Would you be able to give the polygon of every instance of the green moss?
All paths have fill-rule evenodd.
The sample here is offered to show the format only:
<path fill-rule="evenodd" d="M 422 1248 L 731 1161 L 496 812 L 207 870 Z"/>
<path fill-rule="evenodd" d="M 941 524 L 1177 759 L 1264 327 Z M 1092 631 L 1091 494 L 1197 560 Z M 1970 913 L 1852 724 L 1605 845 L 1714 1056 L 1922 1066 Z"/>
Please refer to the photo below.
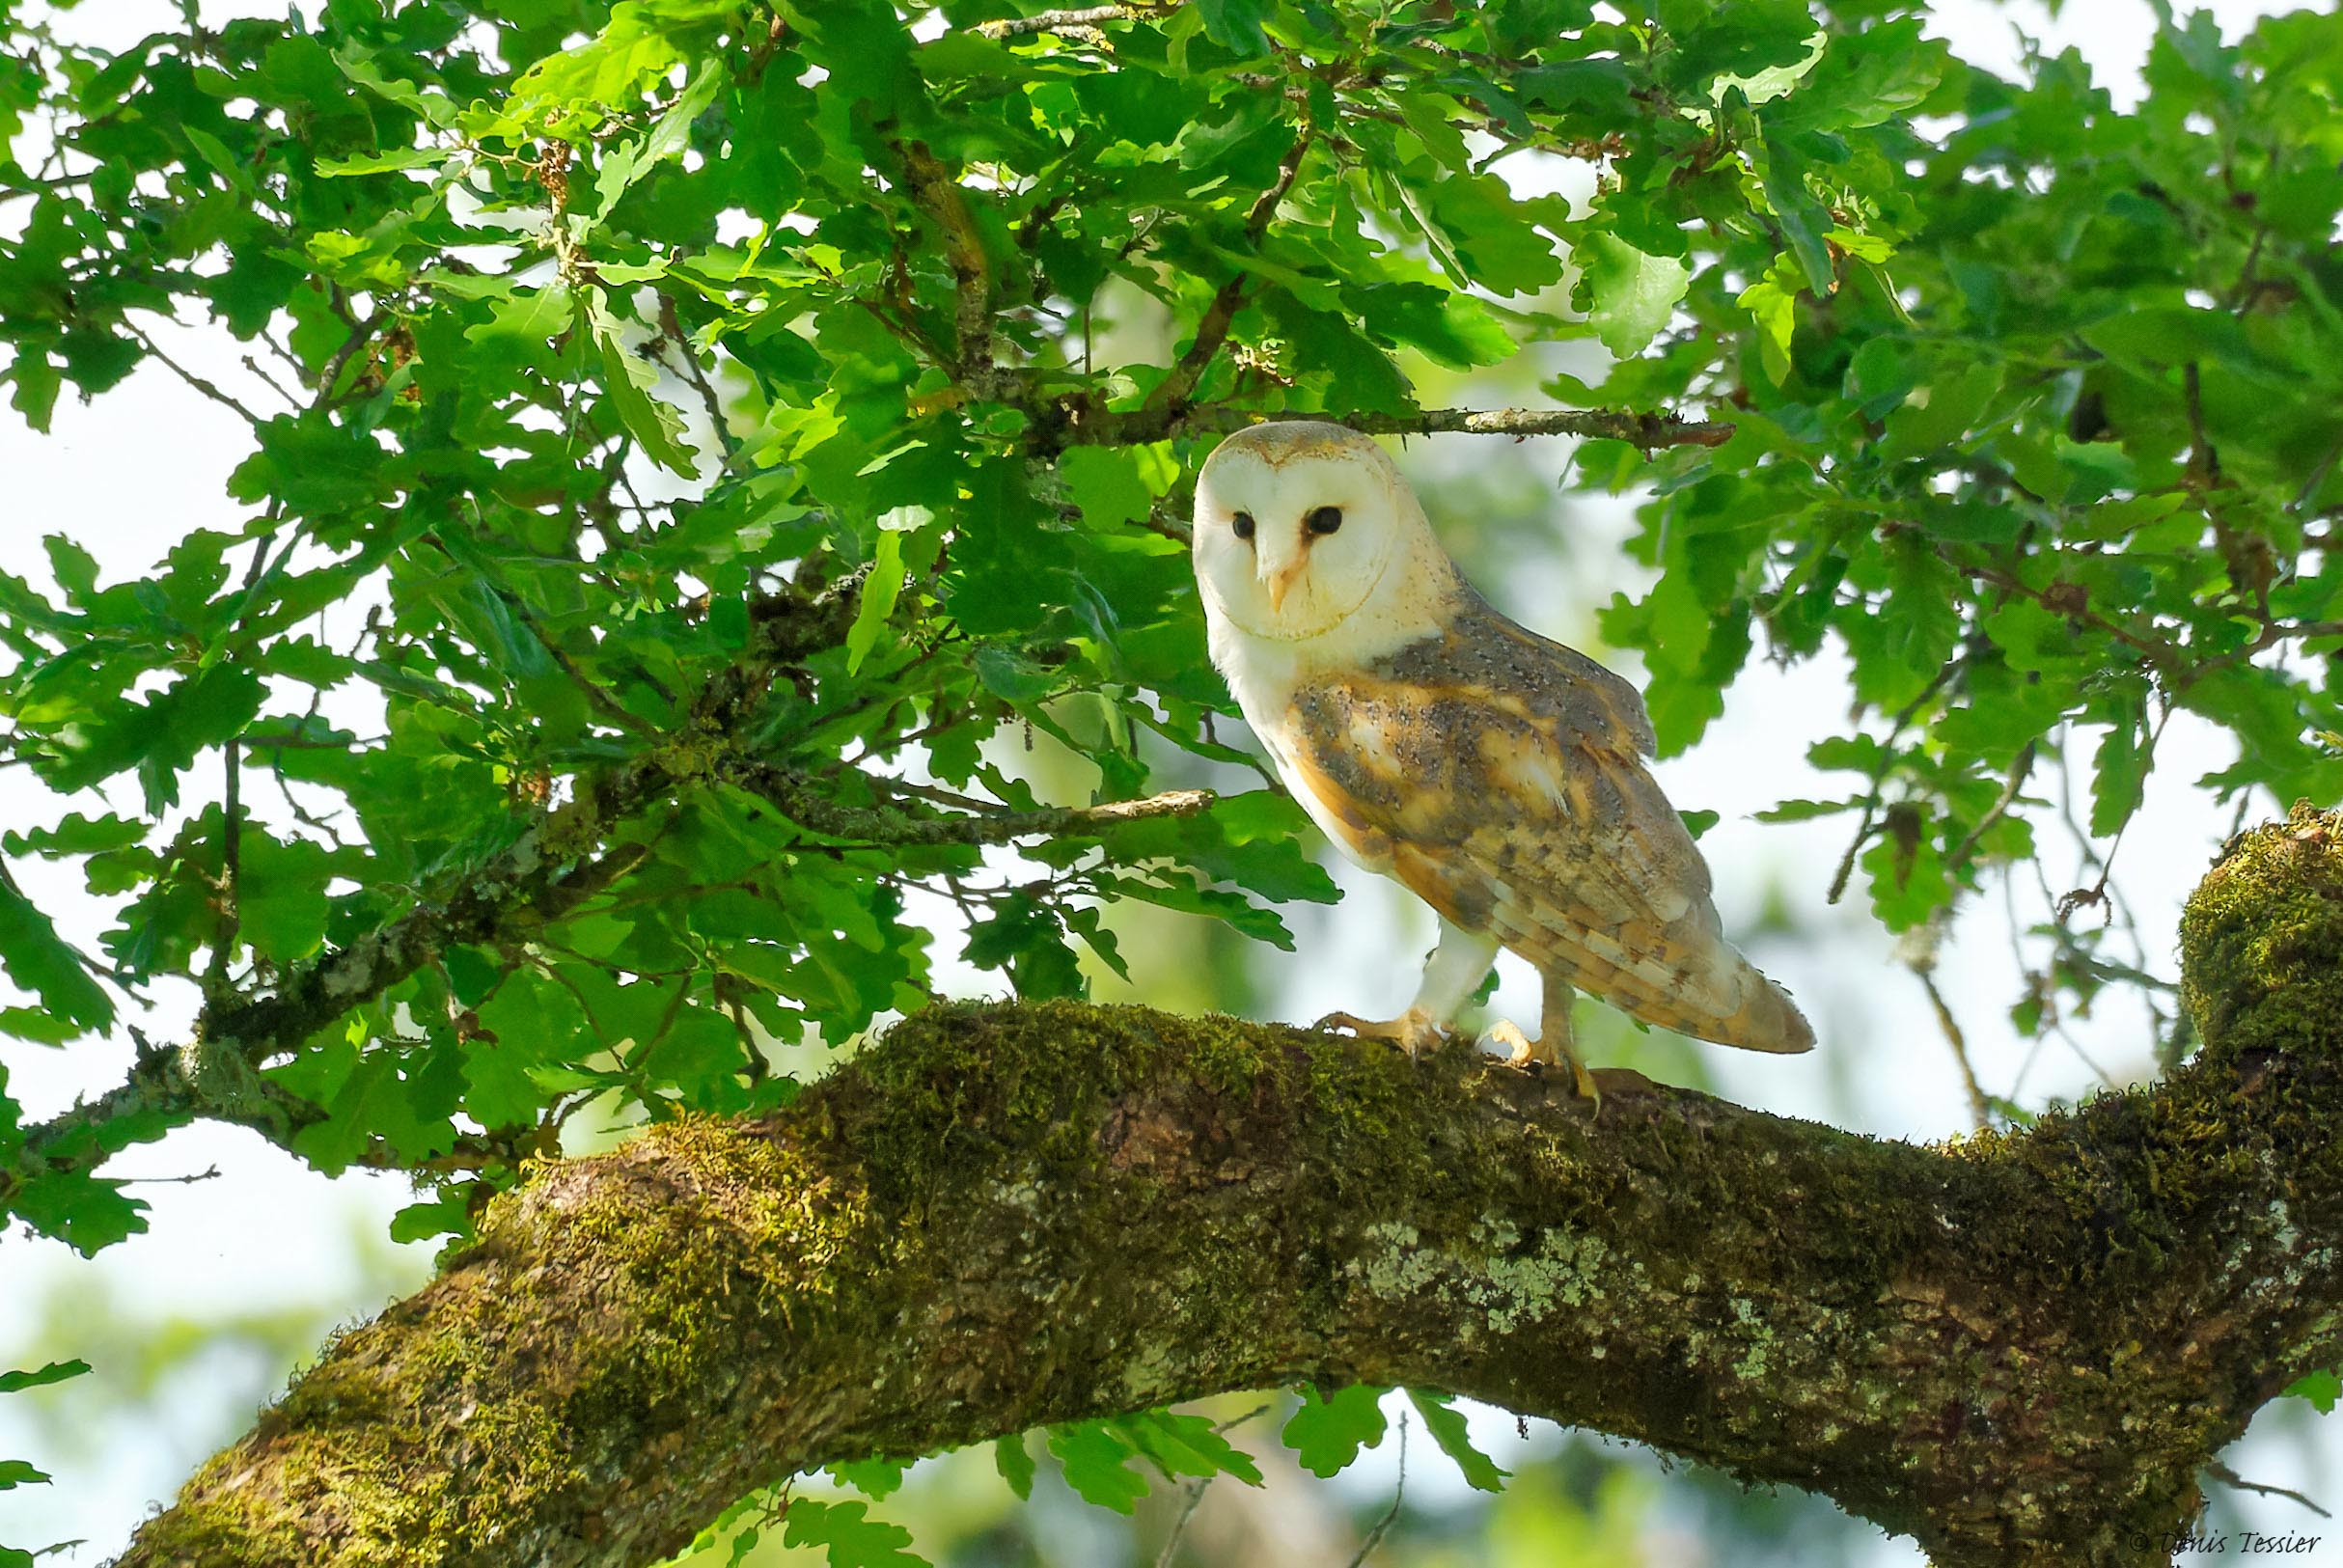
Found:
<path fill-rule="evenodd" d="M 1065 1184 L 1107 1164 L 1121 1169 L 1145 1159 L 1147 1128 L 1119 1120 L 1112 1108 L 1153 1102 L 1186 1125 L 1217 1101 L 1231 1118 L 1276 1105 L 1308 1116 L 1284 1129 L 1323 1148 L 1330 1180 L 1362 1173 L 1382 1190 L 1395 1179 L 1414 1186 L 1429 1173 L 1429 1155 L 1419 1136 L 1431 1101 L 1456 1097 L 1469 1071 L 1461 1060 L 1411 1061 L 1386 1044 L 1272 1029 L 1222 1016 L 1179 1017 L 1143 1008 L 1055 1003 L 1016 1008 L 938 1005 L 903 1022 L 857 1062 L 857 1084 L 836 1102 L 841 1127 L 865 1153 L 876 1197 L 917 1213 L 935 1191 L 958 1191 L 973 1166 L 988 1165 L 1005 1136 L 1034 1149 L 1046 1177 Z"/>
<path fill-rule="evenodd" d="M 188 1484 L 190 1501 L 155 1522 L 139 1537 L 135 1561 L 172 1564 L 176 1568 L 426 1568 L 440 1561 L 447 1543 L 431 1539 L 443 1514 L 437 1488 L 409 1486 L 383 1443 L 343 1432 L 326 1432 L 272 1443 L 261 1467 L 243 1446 L 220 1454 Z M 330 1497 L 337 1551 L 321 1557 L 308 1499 Z M 264 1478 L 264 1485 L 238 1484 L 248 1473 Z"/>
<path fill-rule="evenodd" d="M 816 1165 L 801 1148 L 751 1124 L 686 1116 L 653 1128 L 629 1159 L 643 1180 L 577 1182 L 574 1194 L 528 1223 L 558 1224 L 603 1268 L 620 1277 L 613 1331 L 624 1339 L 623 1362 L 607 1362 L 592 1392 L 598 1403 L 642 1404 L 689 1393 L 710 1374 L 709 1358 L 727 1356 L 723 1323 L 746 1312 L 771 1312 L 786 1323 L 835 1305 L 842 1287 L 833 1268 L 843 1252 L 868 1237 L 868 1201 L 859 1182 Z M 482 1234 L 493 1234 L 498 1217 L 493 1207 Z"/>
<path fill-rule="evenodd" d="M 1250 1098 L 1255 1093 L 1264 1075 L 1278 1076 L 1290 1065 L 1290 1057 L 1264 1045 L 1259 1027 L 1219 1013 L 1179 1021 L 1184 1038 L 1168 1044 L 1172 1056 L 1184 1059 L 1185 1070 L 1217 1096 Z M 1162 1032 L 1150 1031 L 1160 1041 Z M 1158 1019 L 1170 1015 L 1150 1014 Z"/>
<path fill-rule="evenodd" d="M 800 1323 L 834 1307 L 842 1290 L 834 1265 L 847 1249 L 869 1244 L 861 1190 L 755 1125 L 687 1118 L 657 1127 L 618 1156 L 539 1169 L 532 1184 L 497 1198 L 483 1217 L 480 1242 L 435 1287 L 427 1309 L 391 1315 L 341 1339 L 317 1367 L 298 1380 L 246 1445 L 224 1454 L 187 1488 L 188 1502 L 149 1528 L 144 1562 L 321 1563 L 329 1568 L 422 1568 L 578 1507 L 590 1454 L 579 1434 L 625 1443 L 624 1433 L 675 1429 L 734 1375 L 738 1340 L 727 1326 L 765 1313 Z M 330 1499 L 334 1554 L 320 1556 L 317 1533 L 301 1522 Z M 564 1291 L 591 1289 L 593 1312 L 566 1310 Z M 515 1279 L 498 1265 L 505 1256 L 530 1257 L 537 1266 Z M 235 1483 L 246 1469 L 267 1475 L 265 1492 Z"/>
<path fill-rule="evenodd" d="M 467 1475 L 463 1499 L 440 1499 L 434 1508 L 433 1529 L 454 1539 L 493 1535 L 504 1522 L 535 1520 L 546 1505 L 577 1487 L 584 1479 L 566 1423 L 542 1404 L 526 1398 L 511 1398 L 482 1406 L 462 1424 L 460 1442 Z M 495 1499 L 491 1512 L 478 1507 L 479 1499 Z"/>
<path fill-rule="evenodd" d="M 2249 1051 L 2333 1052 L 2343 1010 L 2343 812 L 2320 812 L 2299 802 L 2288 820 L 2244 835 L 2188 900 L 2181 923 L 2184 1001 L 2196 1020 L 2209 1058 L 2233 1060 Z"/>

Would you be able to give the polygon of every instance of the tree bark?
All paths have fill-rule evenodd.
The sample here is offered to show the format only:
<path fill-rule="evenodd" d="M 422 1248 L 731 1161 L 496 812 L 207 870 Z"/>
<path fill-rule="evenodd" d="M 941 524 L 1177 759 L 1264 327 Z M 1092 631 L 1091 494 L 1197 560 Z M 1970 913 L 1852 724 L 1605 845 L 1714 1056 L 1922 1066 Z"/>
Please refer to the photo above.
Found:
<path fill-rule="evenodd" d="M 1414 1063 L 1382 1045 L 1238 1021 L 1062 1004 L 926 1010 L 765 1122 L 673 1121 L 608 1155 L 547 1166 L 485 1214 L 478 1241 L 430 1286 L 346 1336 L 139 1534 L 124 1564 L 633 1566 L 676 1550 L 730 1500 L 804 1468 L 874 1454 L 908 1455 L 1042 1424 L 1309 1378 L 1425 1386 L 1641 1441 L 1749 1479 L 1816 1489 L 1952 1564 L 2162 1562 L 2197 1506 L 2197 1474 L 2267 1398 L 2337 1355 L 2343 1313 L 2343 816 L 2296 816 L 2245 838 L 2199 889 L 2183 922 L 2185 987 L 2205 1045 L 2160 1083 L 2047 1114 L 2031 1127 L 1927 1147 L 1872 1140 L 1669 1088 L 1613 1088 L 1597 1115 L 1567 1086 L 1450 1051 Z"/>

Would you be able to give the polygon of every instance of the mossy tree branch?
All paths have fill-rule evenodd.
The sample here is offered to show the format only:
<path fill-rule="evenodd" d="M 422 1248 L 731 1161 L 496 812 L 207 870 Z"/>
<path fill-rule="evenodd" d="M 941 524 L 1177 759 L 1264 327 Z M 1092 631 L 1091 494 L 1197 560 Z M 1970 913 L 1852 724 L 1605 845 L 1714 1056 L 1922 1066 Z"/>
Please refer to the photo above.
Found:
<path fill-rule="evenodd" d="M 613 1154 L 550 1166 L 488 1211 L 477 1244 L 433 1285 L 347 1336 L 140 1534 L 124 1564 L 634 1565 L 675 1550 L 730 1499 L 802 1468 L 868 1455 L 913 1453 L 1046 1423 L 1306 1378 L 1423 1385 L 1647 1442 L 1754 1480 L 1808 1486 L 1956 1563 L 2153 1563 L 2197 1503 L 2197 1476 L 2267 1398 L 2338 1354 L 2343 1303 L 2343 819 L 2302 812 L 2248 837 L 2197 892 L 2183 926 L 2187 983 L 2207 1045 L 2169 1078 L 2015 1131 L 1929 1147 L 1876 1141 L 1671 1089 L 1613 1088 L 1597 1117 L 1566 1087 L 1451 1053 L 1412 1063 L 1382 1046 L 1266 1026 L 1075 1004 L 936 1008 L 921 1014 L 769 1122 L 671 1122 Z"/>

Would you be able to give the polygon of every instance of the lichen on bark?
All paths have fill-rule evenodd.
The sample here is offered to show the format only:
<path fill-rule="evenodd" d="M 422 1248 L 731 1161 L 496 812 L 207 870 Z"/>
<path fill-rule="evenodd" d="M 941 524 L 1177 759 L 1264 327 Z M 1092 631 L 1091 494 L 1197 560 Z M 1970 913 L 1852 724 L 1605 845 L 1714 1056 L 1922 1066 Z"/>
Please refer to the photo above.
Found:
<path fill-rule="evenodd" d="M 1796 1483 L 1922 1542 L 1942 1563 L 2149 1563 L 2193 1511 L 2199 1471 L 2286 1383 L 2338 1355 L 2343 1160 L 2329 1132 L 2343 1115 L 2343 825 L 2306 811 L 2242 839 L 2192 899 L 2182 929 L 2187 988 L 2205 1048 L 2162 1082 L 2044 1116 L 2035 1126 L 1921 1148 L 1767 1115 L 1681 1090 L 1614 1088 L 1597 1116 L 1568 1087 L 1451 1051 L 1413 1062 L 1380 1045 L 1236 1021 L 1073 1004 L 936 1007 L 914 1017 L 768 1122 L 672 1121 L 609 1155 L 544 1166 L 487 1211 L 477 1243 L 425 1291 L 349 1334 L 141 1533 L 125 1564 L 627 1565 L 673 1551 L 732 1498 L 803 1468 L 1294 1379 L 1404 1381 L 1645 1441 L 1753 1481 Z"/>

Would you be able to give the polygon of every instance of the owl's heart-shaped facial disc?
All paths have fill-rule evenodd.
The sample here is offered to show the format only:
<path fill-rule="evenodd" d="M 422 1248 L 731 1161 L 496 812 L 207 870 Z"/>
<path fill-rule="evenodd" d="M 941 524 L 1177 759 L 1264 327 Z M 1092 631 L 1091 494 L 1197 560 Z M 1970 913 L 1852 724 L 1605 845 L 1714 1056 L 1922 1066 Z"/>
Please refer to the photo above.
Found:
<path fill-rule="evenodd" d="M 1247 635 L 1286 643 L 1322 636 L 1363 610 L 1398 557 L 1410 530 L 1423 528 L 1420 514 L 1380 446 L 1340 426 L 1303 421 L 1258 426 L 1229 438 L 1216 451 L 1199 479 L 1193 546 L 1199 581 L 1211 608 Z"/>

